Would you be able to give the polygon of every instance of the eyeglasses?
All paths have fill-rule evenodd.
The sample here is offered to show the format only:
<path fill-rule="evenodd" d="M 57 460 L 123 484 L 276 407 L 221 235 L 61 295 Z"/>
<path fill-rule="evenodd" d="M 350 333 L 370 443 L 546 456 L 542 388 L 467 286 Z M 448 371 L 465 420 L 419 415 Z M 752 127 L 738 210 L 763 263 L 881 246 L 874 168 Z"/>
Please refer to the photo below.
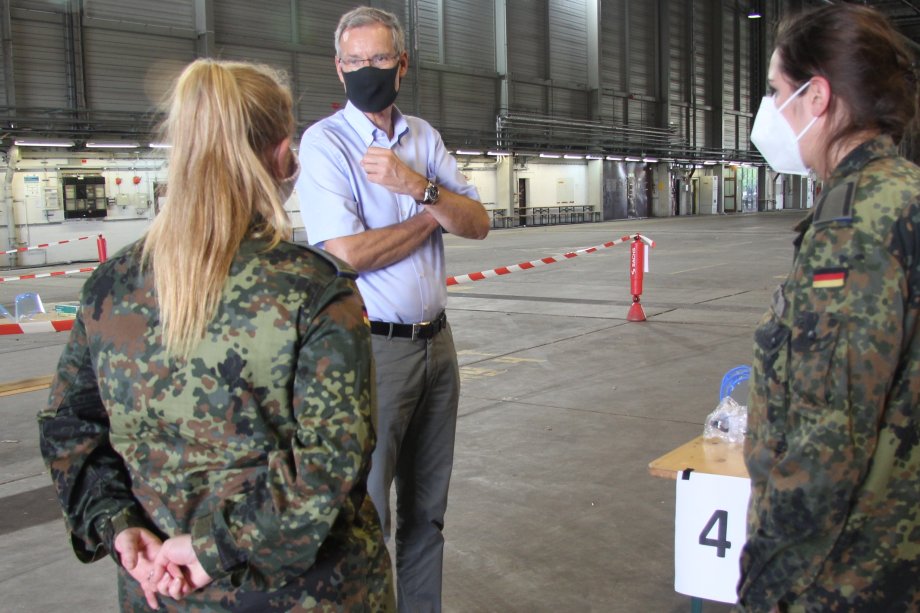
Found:
<path fill-rule="evenodd" d="M 357 69 L 368 65 L 372 65 L 376 68 L 391 68 L 393 63 L 399 56 L 398 54 L 377 54 L 370 58 L 337 58 L 341 64 L 350 69 Z"/>

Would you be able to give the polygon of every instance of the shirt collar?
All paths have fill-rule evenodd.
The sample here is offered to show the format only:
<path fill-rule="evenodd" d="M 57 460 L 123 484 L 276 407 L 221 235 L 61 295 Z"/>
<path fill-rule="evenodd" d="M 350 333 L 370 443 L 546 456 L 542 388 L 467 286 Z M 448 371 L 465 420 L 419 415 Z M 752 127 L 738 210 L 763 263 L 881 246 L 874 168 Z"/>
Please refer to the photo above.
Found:
<path fill-rule="evenodd" d="M 879 135 L 859 145 L 845 156 L 837 166 L 829 178 L 825 189 L 834 185 L 847 176 L 860 171 L 872 161 L 880 158 L 895 157 L 899 154 L 891 136 L 887 135 Z"/>
<path fill-rule="evenodd" d="M 383 132 L 373 124 L 367 116 L 349 101 L 348 101 L 343 111 L 344 118 L 348 123 L 359 135 L 367 147 L 374 143 L 376 134 Z M 393 143 L 397 142 L 408 132 L 409 128 L 408 124 L 404 116 L 394 104 L 392 112 L 392 116 L 394 124 L 394 136 Z"/>

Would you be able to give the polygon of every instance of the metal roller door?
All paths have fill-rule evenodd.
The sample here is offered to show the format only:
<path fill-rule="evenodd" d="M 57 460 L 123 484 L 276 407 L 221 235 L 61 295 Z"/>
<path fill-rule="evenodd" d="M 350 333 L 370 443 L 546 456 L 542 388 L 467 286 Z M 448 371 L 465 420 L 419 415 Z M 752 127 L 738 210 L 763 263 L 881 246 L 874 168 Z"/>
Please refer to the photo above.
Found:
<path fill-rule="evenodd" d="M 96 111 L 113 111 L 148 112 L 155 109 L 162 100 L 172 82 L 185 66 L 195 58 L 195 41 L 191 38 L 178 38 L 89 27 L 84 29 L 84 48 L 87 97 L 88 107 Z"/>
<path fill-rule="evenodd" d="M 215 38 L 218 43 L 249 44 L 256 40 L 260 41 L 286 43 L 292 42 L 293 30 L 296 26 L 291 10 L 292 4 L 290 0 L 261 0 L 254 2 L 247 0 L 221 0 L 213 3 Z"/>
<path fill-rule="evenodd" d="M 111 27 L 117 29 L 119 23 L 133 23 L 157 27 L 182 29 L 194 31 L 195 27 L 195 19 L 194 0 L 158 0 L 154 2 L 147 0 L 83 0 L 84 15 L 87 20 L 97 19 L 111 23 Z"/>
<path fill-rule="evenodd" d="M 61 13 L 12 9 L 11 14 L 16 105 L 20 108 L 42 108 L 65 109 L 74 107 L 69 92 L 67 71 L 64 17 Z"/>

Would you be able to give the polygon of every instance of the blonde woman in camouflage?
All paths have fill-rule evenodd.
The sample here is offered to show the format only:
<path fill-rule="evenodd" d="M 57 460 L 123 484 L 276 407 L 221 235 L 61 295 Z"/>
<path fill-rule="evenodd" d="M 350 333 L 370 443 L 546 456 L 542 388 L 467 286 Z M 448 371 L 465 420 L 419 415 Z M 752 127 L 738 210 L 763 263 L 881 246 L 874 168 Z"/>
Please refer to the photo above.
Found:
<path fill-rule="evenodd" d="M 917 110 L 914 61 L 901 38 L 880 14 L 863 6 L 841 3 L 819 8 L 780 26 L 768 74 L 773 94 L 764 99 L 750 137 L 775 171 L 803 173 L 812 168 L 824 185 L 814 208 L 799 226 L 792 269 L 757 330 L 745 457 L 752 485 L 747 542 L 742 552 L 739 609 L 746 611 L 798 611 L 901 612 L 920 610 L 920 329 L 920 168 L 899 156 L 897 145 Z"/>
<path fill-rule="evenodd" d="M 187 67 L 174 88 L 164 132 L 170 144 L 167 203 L 146 236 L 100 266 L 83 287 L 80 312 L 59 364 L 48 407 L 39 414 L 41 449 L 57 489 L 76 556 L 86 563 L 111 554 L 116 562 L 121 610 L 282 611 L 322 608 L 350 611 L 385 610 L 393 606 L 392 578 L 376 512 L 365 490 L 373 444 L 370 336 L 353 271 L 324 253 L 283 241 L 289 230 L 284 205 L 299 169 L 288 147 L 294 124 L 290 91 L 269 68 L 249 64 L 199 60 Z"/>

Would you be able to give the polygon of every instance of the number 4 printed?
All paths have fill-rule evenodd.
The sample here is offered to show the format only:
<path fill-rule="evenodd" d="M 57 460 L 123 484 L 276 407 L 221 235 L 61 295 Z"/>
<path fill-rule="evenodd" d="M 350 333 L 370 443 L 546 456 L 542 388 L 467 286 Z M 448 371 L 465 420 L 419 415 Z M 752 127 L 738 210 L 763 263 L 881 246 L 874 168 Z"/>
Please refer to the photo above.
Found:
<path fill-rule="evenodd" d="M 716 548 L 718 557 L 723 559 L 726 555 L 726 550 L 731 548 L 731 542 L 727 540 L 727 532 L 728 512 L 724 510 L 716 510 L 712 515 L 699 535 L 699 544 L 705 546 L 711 546 Z M 716 525 L 718 525 L 718 535 L 716 539 L 710 538 L 710 535 Z"/>

